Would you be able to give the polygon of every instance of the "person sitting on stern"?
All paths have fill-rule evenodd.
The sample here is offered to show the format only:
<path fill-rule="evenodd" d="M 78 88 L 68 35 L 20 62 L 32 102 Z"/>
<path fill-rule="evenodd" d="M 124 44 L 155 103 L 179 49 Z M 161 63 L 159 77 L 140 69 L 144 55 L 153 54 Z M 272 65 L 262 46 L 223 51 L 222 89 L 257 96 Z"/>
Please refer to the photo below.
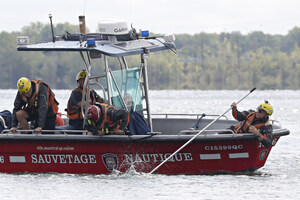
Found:
<path fill-rule="evenodd" d="M 235 119 L 241 122 L 235 126 L 231 126 L 230 129 L 234 131 L 236 133 L 246 133 L 250 132 L 253 133 L 264 146 L 267 147 L 271 146 L 273 128 L 269 120 L 269 116 L 271 116 L 273 112 L 273 108 L 271 104 L 270 105 L 268 101 L 264 101 L 266 102 L 260 104 L 257 109 L 256 111 L 251 110 L 249 111 L 245 111 L 241 112 L 237 110 L 237 106 L 235 102 L 231 103 L 232 109 L 232 114 Z"/>

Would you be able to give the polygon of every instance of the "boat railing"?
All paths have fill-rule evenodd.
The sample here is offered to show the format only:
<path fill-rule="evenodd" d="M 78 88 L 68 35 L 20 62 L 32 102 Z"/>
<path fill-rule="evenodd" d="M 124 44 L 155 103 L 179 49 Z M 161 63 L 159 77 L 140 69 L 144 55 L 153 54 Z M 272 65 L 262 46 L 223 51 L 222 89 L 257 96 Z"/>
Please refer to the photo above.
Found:
<path fill-rule="evenodd" d="M 96 82 L 93 82 L 89 84 L 91 85 L 95 85 L 99 86 L 103 93 L 103 99 L 106 100 L 107 99 L 105 89 L 100 83 Z"/>
<path fill-rule="evenodd" d="M 73 134 L 80 135 L 87 135 L 88 133 L 88 131 L 86 130 L 43 130 L 40 132 L 35 132 L 35 130 L 31 130 L 33 129 L 29 130 L 19 130 L 18 129 L 17 134 L 19 133 L 24 134 L 30 133 L 29 134 L 41 135 L 41 133 L 50 134 L 48 133 L 53 133 L 61 135 L 75 135 Z M 11 130 L 5 129 L 7 130 L 3 130 L 0 134 L 4 134 L 9 133 L 15 134 L 9 131 Z"/>
<path fill-rule="evenodd" d="M 223 135 L 225 134 L 227 135 L 232 134 L 230 135 L 235 136 L 236 134 L 233 130 L 229 129 L 218 129 L 214 130 L 205 130 L 199 135 L 203 135 L 207 136 L 208 135 L 212 135 L 212 133 L 217 134 Z M 190 129 L 186 130 L 183 130 L 178 133 L 178 135 L 181 135 L 185 134 L 183 135 L 196 134 L 198 133 L 203 130 L 200 129 Z M 210 134 L 207 134 L 208 133 Z"/>
<path fill-rule="evenodd" d="M 270 120 L 271 123 L 274 127 L 274 125 L 278 125 L 280 129 L 282 127 L 280 122 L 276 120 Z"/>
<path fill-rule="evenodd" d="M 87 130 L 43 130 L 40 132 L 39 133 L 34 130 L 18 130 L 17 133 L 13 133 L 8 129 L 4 129 L 0 134 L 1 135 L 7 135 L 5 136 L 13 135 L 17 135 L 28 136 L 32 135 L 39 136 L 43 136 L 48 135 L 46 136 L 52 135 L 64 137 L 64 136 L 68 137 L 73 136 L 89 136 L 87 135 L 94 136 Z M 138 136 L 147 137 L 151 137 L 155 135 L 162 135 L 162 133 L 160 132 L 149 132 L 148 135 L 140 135 Z M 124 136 L 132 136 L 134 135 L 128 134 L 122 135 Z M 45 134 L 40 134 L 43 133 Z M 104 135 L 107 136 L 109 135 Z M 120 134 L 119 136 L 121 136 Z M 101 137 L 103 137 L 102 135 Z"/>
<path fill-rule="evenodd" d="M 158 118 L 178 118 L 182 117 L 189 118 L 195 118 L 197 119 L 203 116 L 203 114 L 162 114 L 156 113 L 158 114 L 151 114 L 152 116 L 156 116 Z M 205 113 L 205 117 L 219 117 L 219 115 L 208 114 L 207 116 Z M 226 115 L 222 115 L 222 117 L 226 119 L 227 121 L 228 119 L 228 117 Z"/>

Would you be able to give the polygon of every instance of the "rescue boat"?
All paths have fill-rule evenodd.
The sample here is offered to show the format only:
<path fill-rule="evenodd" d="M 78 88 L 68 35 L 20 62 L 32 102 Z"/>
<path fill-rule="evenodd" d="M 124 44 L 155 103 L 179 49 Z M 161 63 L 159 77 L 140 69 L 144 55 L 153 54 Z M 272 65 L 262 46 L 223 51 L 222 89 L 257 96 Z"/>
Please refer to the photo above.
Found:
<path fill-rule="evenodd" d="M 170 34 L 159 37 L 150 37 L 148 31 L 137 31 L 133 28 L 129 28 L 126 22 L 114 21 L 105 21 L 99 23 L 97 34 L 85 34 L 85 30 L 78 34 L 66 34 L 62 36 L 54 36 L 51 42 L 28 45 L 28 37 L 24 36 L 18 37 L 18 51 L 67 51 L 79 53 L 85 64 L 84 67 L 88 74 L 84 84 L 87 93 L 95 86 L 102 91 L 106 103 L 114 106 L 143 114 L 151 131 L 145 135 L 136 134 L 132 135 L 108 135 L 100 136 L 88 135 L 86 130 L 78 130 L 76 134 L 69 134 L 73 131 L 60 131 L 53 134 L 15 134 L 5 131 L 0 134 L 0 172 L 12 173 L 21 172 L 35 173 L 48 172 L 83 174 L 108 174 L 114 171 L 125 172 L 134 168 L 136 172 L 167 174 L 196 174 L 222 172 L 254 171 L 263 167 L 272 149 L 277 143 L 281 136 L 289 135 L 289 130 L 282 128 L 279 122 L 272 121 L 274 131 L 272 145 L 266 149 L 252 133 L 236 134 L 226 128 L 238 123 L 234 120 L 230 120 L 224 116 L 217 118 L 213 116 L 205 116 L 201 114 L 151 114 L 148 92 L 147 59 L 149 54 L 162 51 L 175 51 L 174 36 Z M 92 61 L 103 59 L 103 74 L 92 74 Z M 126 57 L 140 54 L 140 67 L 131 67 L 127 65 Z M 108 62 L 108 57 L 117 59 L 120 64 L 120 70 L 112 70 Z M 89 105 L 83 94 L 82 105 L 82 111 L 84 116 L 84 109 Z"/>

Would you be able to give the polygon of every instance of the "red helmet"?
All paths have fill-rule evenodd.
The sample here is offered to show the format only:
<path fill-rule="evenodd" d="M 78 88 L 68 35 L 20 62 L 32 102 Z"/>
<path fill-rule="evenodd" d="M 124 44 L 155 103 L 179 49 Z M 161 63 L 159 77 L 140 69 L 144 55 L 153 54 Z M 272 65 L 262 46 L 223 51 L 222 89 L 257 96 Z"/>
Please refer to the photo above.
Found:
<path fill-rule="evenodd" d="M 87 115 L 88 119 L 89 119 L 95 122 L 99 119 L 101 114 L 101 109 L 97 106 L 93 105 L 89 107 L 87 113 Z"/>

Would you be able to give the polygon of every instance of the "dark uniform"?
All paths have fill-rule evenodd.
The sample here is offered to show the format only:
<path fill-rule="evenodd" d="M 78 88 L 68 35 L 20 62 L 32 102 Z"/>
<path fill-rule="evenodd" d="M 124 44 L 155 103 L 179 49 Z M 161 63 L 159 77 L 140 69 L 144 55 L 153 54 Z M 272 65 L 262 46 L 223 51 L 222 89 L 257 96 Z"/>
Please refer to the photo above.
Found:
<path fill-rule="evenodd" d="M 82 90 L 81 88 L 77 88 L 73 90 L 70 97 L 68 101 L 68 105 L 67 112 L 69 120 L 69 125 L 73 126 L 74 128 L 74 129 L 78 130 L 82 129 L 83 125 L 83 119 L 81 111 L 81 107 L 78 106 L 78 103 L 82 101 Z M 96 102 L 103 101 L 103 99 L 93 90 L 91 91 L 90 92 L 90 105 L 92 105 L 96 103 Z"/>
<path fill-rule="evenodd" d="M 48 85 L 40 81 L 31 81 L 32 93 L 30 97 L 28 98 L 22 95 L 18 92 L 14 102 L 13 116 L 12 121 L 12 127 L 17 127 L 18 123 L 16 116 L 16 112 L 23 109 L 27 113 L 29 117 L 28 121 L 32 121 L 34 128 L 40 127 L 46 130 L 55 130 L 57 107 L 58 103 L 55 98 L 54 94 L 51 90 Z M 38 83 L 38 92 L 36 87 Z"/>

